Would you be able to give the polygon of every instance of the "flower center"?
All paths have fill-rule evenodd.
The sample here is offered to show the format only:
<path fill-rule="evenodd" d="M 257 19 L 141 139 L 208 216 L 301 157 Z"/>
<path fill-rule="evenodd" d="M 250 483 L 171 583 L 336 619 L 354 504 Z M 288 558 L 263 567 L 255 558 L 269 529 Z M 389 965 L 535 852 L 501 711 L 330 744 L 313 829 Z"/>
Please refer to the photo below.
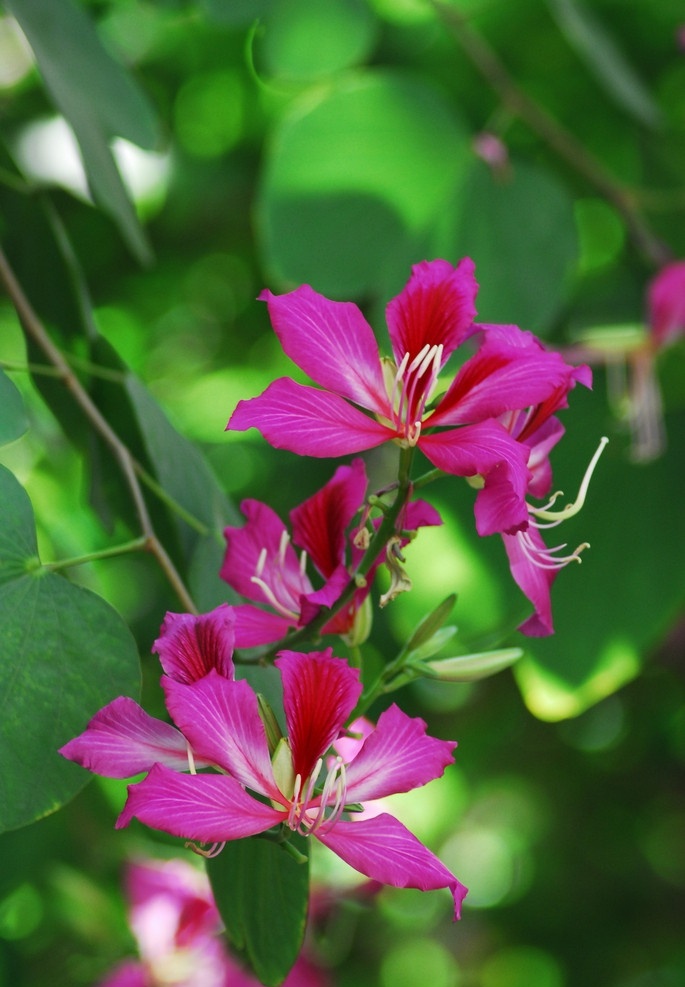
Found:
<path fill-rule="evenodd" d="M 277 553 L 270 557 L 266 546 L 261 549 L 255 571 L 249 580 L 259 587 L 270 605 L 281 615 L 291 620 L 298 621 L 300 614 L 300 594 L 312 591 L 305 573 L 307 554 L 302 551 L 298 568 L 288 564 L 286 554 L 291 539 L 285 529 L 282 533 Z"/>
<path fill-rule="evenodd" d="M 306 836 L 320 831 L 326 832 L 334 826 L 344 811 L 346 800 L 346 767 L 341 757 L 336 756 L 327 772 L 320 795 L 315 795 L 314 791 L 324 760 L 319 758 L 303 790 L 301 775 L 296 776 L 288 817 L 286 821 L 290 829 Z"/>
<path fill-rule="evenodd" d="M 415 446 L 420 437 L 425 410 L 435 388 L 442 363 L 443 344 L 429 345 L 427 342 L 410 363 L 410 353 L 406 352 L 396 371 L 388 389 L 393 416 L 393 424 L 401 436 L 400 444 L 406 447 Z"/>

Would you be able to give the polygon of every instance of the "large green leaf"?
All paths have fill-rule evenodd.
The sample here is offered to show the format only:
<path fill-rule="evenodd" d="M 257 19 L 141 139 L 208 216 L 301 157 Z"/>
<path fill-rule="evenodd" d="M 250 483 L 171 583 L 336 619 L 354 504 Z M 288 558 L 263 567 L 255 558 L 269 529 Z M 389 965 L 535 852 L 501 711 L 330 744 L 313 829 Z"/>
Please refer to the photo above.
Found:
<path fill-rule="evenodd" d="M 537 166 L 515 160 L 509 179 L 499 179 L 482 163 L 474 159 L 464 190 L 458 190 L 451 207 L 445 210 L 443 230 L 438 239 L 438 252 L 446 256 L 470 255 L 476 263 L 476 275 L 481 287 L 478 298 L 478 314 L 481 321 L 514 323 L 539 332 L 548 326 L 565 299 L 570 275 L 577 260 L 578 248 L 572 198 L 566 188 L 547 172 Z"/>
<path fill-rule="evenodd" d="M 0 446 L 18 439 L 27 430 L 28 424 L 21 396 L 13 381 L 0 369 Z"/>
<path fill-rule="evenodd" d="M 457 115 L 439 91 L 409 75 L 388 71 L 355 72 L 295 102 L 282 118 L 272 140 L 260 196 L 262 247 L 267 261 L 284 281 L 307 282 L 322 292 L 341 297 L 378 290 L 378 285 L 401 271 L 408 274 L 409 263 L 421 258 L 427 237 L 444 208 L 445 200 L 462 181 L 468 154 L 468 140 Z"/>
<path fill-rule="evenodd" d="M 301 947 L 305 930 L 309 893 L 308 845 L 305 838 L 292 836 L 291 841 L 301 856 L 300 861 L 281 845 L 263 838 L 252 838 L 229 842 L 218 856 L 208 862 L 208 871 L 217 905 L 234 948 L 244 954 L 261 983 L 274 987 L 284 980 L 296 959 Z"/>
<path fill-rule="evenodd" d="M 0 832 L 26 825 L 51 812 L 75 795 L 89 778 L 82 769 L 60 757 L 57 749 L 82 730 L 95 712 L 118 695 L 137 695 L 141 683 L 137 650 L 131 634 L 116 612 L 100 597 L 41 567 L 37 552 L 33 512 L 27 495 L 10 472 L 0 467 L 0 501 L 3 513 L 0 528 L 0 638 L 2 642 L 0 741 Z"/>
<path fill-rule="evenodd" d="M 157 140 L 156 122 L 148 101 L 133 79 L 102 45 L 94 28 L 84 11 L 69 0 L 7 0 L 7 6 L 21 26 L 33 50 L 45 84 L 57 108 L 71 125 L 80 147 L 90 189 L 95 199 L 117 224 L 126 242 L 139 259 L 146 262 L 150 259 L 150 249 L 111 152 L 110 140 L 118 135 L 144 148 L 153 148 Z"/>

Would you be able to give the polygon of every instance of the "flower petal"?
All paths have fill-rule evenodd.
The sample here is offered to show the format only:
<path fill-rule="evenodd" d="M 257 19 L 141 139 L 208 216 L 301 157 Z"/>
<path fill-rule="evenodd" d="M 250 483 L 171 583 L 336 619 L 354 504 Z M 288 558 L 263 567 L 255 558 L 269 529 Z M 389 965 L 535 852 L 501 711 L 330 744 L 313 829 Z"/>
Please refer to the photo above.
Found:
<path fill-rule="evenodd" d="M 242 431 L 255 426 L 272 446 L 285 449 L 300 455 L 324 458 L 350 454 L 374 447 L 395 437 L 396 433 L 351 405 L 336 394 L 299 384 L 288 378 L 280 378 L 269 385 L 262 395 L 248 400 L 240 401 L 229 421 L 227 429 Z"/>
<path fill-rule="evenodd" d="M 432 890 L 445 887 L 449 889 L 454 899 L 455 919 L 460 917 L 461 903 L 468 891 L 440 860 L 394 817 L 384 813 L 369 819 L 364 819 L 353 822 L 342 821 L 337 823 L 327 832 L 316 831 L 316 837 L 355 869 L 373 880 L 396 887 L 410 887 L 422 890 Z"/>
<path fill-rule="evenodd" d="M 284 819 L 284 814 L 250 796 L 236 779 L 228 776 L 210 774 L 180 775 L 157 763 L 143 781 L 129 786 L 127 802 L 116 823 L 116 828 L 123 828 L 135 817 L 148 826 L 179 837 L 206 843 L 218 843 L 264 832 Z"/>
<path fill-rule="evenodd" d="M 448 473 L 468 477 L 479 474 L 485 478 L 485 488 L 479 491 L 476 501 L 476 521 L 479 534 L 485 535 L 526 525 L 528 518 L 525 496 L 530 475 L 527 465 L 529 450 L 523 443 L 518 443 L 498 421 L 488 421 L 424 436 L 419 441 L 419 447 L 433 464 Z"/>
<path fill-rule="evenodd" d="M 187 740 L 174 726 L 150 716 L 130 697 L 119 697 L 98 712 L 90 721 L 85 731 L 62 747 L 59 753 L 94 773 L 113 778 L 126 778 L 150 769 L 154 763 L 160 762 L 178 771 L 188 770 Z M 198 761 L 203 767 L 212 762 Z"/>
<path fill-rule="evenodd" d="M 240 506 L 247 523 L 241 527 L 228 526 L 224 530 L 227 547 L 220 575 L 240 595 L 259 602 L 268 602 L 262 590 L 253 580 L 261 561 L 261 577 L 270 585 L 274 561 L 280 562 L 278 578 L 285 578 L 292 590 L 287 596 L 297 599 L 301 593 L 310 590 L 311 586 L 301 575 L 298 556 L 289 541 L 286 526 L 276 513 L 266 504 L 253 499 L 245 499 Z M 260 559 L 265 552 L 265 560 Z"/>
<path fill-rule="evenodd" d="M 289 629 L 295 625 L 295 621 L 275 613 L 267 612 L 249 604 L 233 606 L 235 621 L 235 636 L 237 648 L 249 648 L 273 643 L 285 637 Z"/>
<path fill-rule="evenodd" d="M 345 660 L 333 656 L 330 648 L 322 652 L 301 653 L 282 650 L 275 662 L 281 674 L 283 683 L 283 701 L 295 775 L 299 774 L 303 781 L 309 776 L 318 758 L 323 756 L 340 732 L 353 709 L 362 691 L 358 669 L 351 668 Z"/>
<path fill-rule="evenodd" d="M 446 766 L 454 762 L 452 752 L 456 746 L 456 742 L 437 739 L 426 734 L 426 724 L 422 719 L 409 717 L 394 704 L 381 714 L 375 730 L 366 738 L 361 749 L 347 770 L 347 796 L 349 802 L 362 802 L 415 789 L 442 775 Z"/>
<path fill-rule="evenodd" d="M 225 603 L 210 612 L 202 615 L 167 613 L 162 626 L 160 636 L 153 644 L 152 651 L 158 654 L 162 666 L 166 674 L 177 681 L 189 683 L 204 676 L 212 668 L 227 678 L 234 678 L 233 652 L 234 646 L 234 633 L 232 609 Z"/>
<path fill-rule="evenodd" d="M 264 726 L 259 715 L 256 695 L 246 680 L 230 681 L 212 672 L 208 676 L 190 685 L 184 685 L 169 679 L 163 681 L 167 706 L 174 719 L 199 755 L 229 772 L 244 785 L 271 798 L 279 798 L 279 792 L 275 784 Z"/>
<path fill-rule="evenodd" d="M 377 343 L 373 331 L 357 306 L 353 303 L 332 301 L 319 294 L 308 285 L 303 285 L 288 294 L 276 296 L 266 289 L 259 297 L 267 302 L 273 327 L 286 354 L 317 383 L 323 387 L 361 406 L 387 417 L 389 401 L 385 388 Z"/>
<path fill-rule="evenodd" d="M 320 490 L 297 507 L 290 514 L 294 542 L 305 550 L 323 577 L 329 577 L 345 559 L 346 529 L 364 502 L 367 484 L 366 472 L 363 460 L 357 458 L 348 466 L 339 466 L 332 478 Z"/>
<path fill-rule="evenodd" d="M 546 350 L 532 333 L 522 331 L 516 326 L 494 326 L 478 326 L 483 332 L 482 342 L 478 350 L 461 368 L 427 424 L 433 425 L 453 425 L 471 423 L 497 417 L 507 411 L 518 410 L 537 405 L 553 395 L 564 394 L 573 386 L 573 367 L 565 363 L 560 354 Z"/>
<path fill-rule="evenodd" d="M 443 366 L 451 353 L 469 336 L 476 313 L 475 302 L 478 286 L 474 276 L 474 265 L 470 258 L 463 258 L 456 267 L 443 260 L 425 261 L 412 267 L 411 277 L 401 293 L 388 304 L 386 312 L 389 333 L 396 362 L 400 364 L 405 354 L 409 353 L 411 362 L 425 346 L 443 345 Z"/>
<path fill-rule="evenodd" d="M 542 568 L 531 561 L 529 554 L 525 552 L 521 540 L 523 536 L 521 532 L 511 535 L 503 534 L 503 540 L 514 580 L 535 608 L 534 614 L 521 624 L 518 629 L 524 634 L 538 637 L 554 634 L 550 591 L 557 574 L 558 569 Z M 542 554 L 547 550 L 539 530 L 531 525 L 524 535 L 541 549 Z"/>

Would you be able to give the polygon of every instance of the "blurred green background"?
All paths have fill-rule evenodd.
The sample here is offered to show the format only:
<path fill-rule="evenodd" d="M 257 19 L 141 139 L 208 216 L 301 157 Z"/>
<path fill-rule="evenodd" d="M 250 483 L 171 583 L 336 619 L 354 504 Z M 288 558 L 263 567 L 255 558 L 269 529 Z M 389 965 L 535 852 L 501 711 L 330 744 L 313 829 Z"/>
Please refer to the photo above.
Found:
<path fill-rule="evenodd" d="M 331 476 L 335 462 L 306 461 L 273 450 L 254 432 L 227 435 L 224 426 L 237 401 L 260 392 L 277 375 L 298 373 L 281 352 L 257 295 L 266 286 L 279 293 L 305 281 L 330 297 L 357 301 L 386 345 L 383 309 L 421 258 L 473 256 L 479 283 L 479 320 L 517 323 L 567 350 L 592 329 L 630 325 L 646 333 L 645 287 L 664 259 L 685 257 L 685 11 L 680 0 L 458 0 L 439 6 L 420 0 L 103 0 L 64 6 L 13 0 L 0 9 L 0 236 L 25 289 L 52 335 L 80 368 L 111 423 L 133 447 L 144 439 L 160 479 L 143 398 L 122 397 L 120 374 L 128 365 L 180 434 L 195 443 L 225 494 L 223 523 L 235 523 L 242 497 L 265 499 L 283 516 Z M 530 643 L 513 631 L 529 610 L 510 577 L 499 539 L 479 540 L 473 531 L 472 490 L 450 478 L 428 489 L 447 524 L 422 534 L 406 553 L 415 589 L 376 615 L 369 653 L 387 659 L 427 611 L 455 591 L 459 650 L 514 643 L 527 651 L 515 669 L 475 685 L 415 684 L 399 697 L 406 711 L 428 718 L 433 734 L 460 740 L 456 766 L 443 781 L 403 800 L 398 811 L 471 889 L 460 925 L 451 925 L 446 897 L 385 890 L 371 911 L 347 899 L 317 928 L 313 950 L 339 985 L 405 987 L 677 987 L 685 981 L 682 917 L 685 890 L 684 519 L 685 349 L 681 340 L 655 359 L 667 445 L 635 463 L 630 353 L 607 369 L 595 350 L 593 392 L 574 392 L 563 418 L 568 433 L 554 454 L 555 484 L 572 496 L 601 434 L 611 437 L 582 515 L 569 523 L 568 542 L 593 544 L 582 565 L 561 573 L 553 591 L 556 636 Z M 120 867 L 130 853 L 169 853 L 174 843 L 136 827 L 121 834 L 112 830 L 125 785 L 96 780 L 58 813 L 0 836 L 0 986 L 91 985 L 134 946 L 124 918 Z M 0 454 L 32 498 L 42 559 L 68 559 L 137 534 L 102 450 L 95 460 L 60 385 L 20 369 L 31 359 L 10 301 L 0 295 L 0 364 L 22 394 L 29 429 Z M 161 714 L 156 661 L 149 653 L 165 611 L 179 606 L 150 559 L 131 555 L 70 570 L 70 578 L 106 598 L 132 628 L 142 660 L 145 708 Z M 215 541 L 194 553 L 188 578 L 203 609 L 229 597 L 216 575 L 222 548 Z M 392 476 L 392 450 L 367 456 L 373 486 Z M 176 485 L 189 484 L 196 460 L 178 446 Z M 482 134 L 494 135 L 505 157 L 484 161 Z M 23 23 L 42 72 L 11 14 Z"/>

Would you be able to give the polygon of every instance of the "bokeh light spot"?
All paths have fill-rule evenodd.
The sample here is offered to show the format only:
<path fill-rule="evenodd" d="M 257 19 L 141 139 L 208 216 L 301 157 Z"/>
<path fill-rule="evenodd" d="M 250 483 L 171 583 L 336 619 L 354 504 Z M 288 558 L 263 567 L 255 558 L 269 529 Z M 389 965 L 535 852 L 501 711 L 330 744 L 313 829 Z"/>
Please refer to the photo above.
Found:
<path fill-rule="evenodd" d="M 459 970 L 453 957 L 441 944 L 433 940 L 418 938 L 403 942 L 386 953 L 381 966 L 380 979 L 382 987 L 415 987 L 419 984 L 429 984 L 433 987 L 455 987 L 459 982 Z"/>
<path fill-rule="evenodd" d="M 480 982 L 481 987 L 563 987 L 565 980 L 564 973 L 557 960 L 550 954 L 534 947 L 521 946 L 504 950 L 494 955 L 485 962 L 481 971 Z"/>
<path fill-rule="evenodd" d="M 176 133 L 180 143 L 189 154 L 202 158 L 215 158 L 231 149 L 238 141 L 242 133 L 243 119 L 243 87 L 237 74 L 230 72 L 213 72 L 194 76 L 180 88 L 175 105 L 175 119 Z"/>
<path fill-rule="evenodd" d="M 23 939 L 32 934 L 39 924 L 43 915 L 43 906 L 39 893 L 30 883 L 23 883 L 16 888 L 0 902 L 0 937 L 9 940 Z"/>

